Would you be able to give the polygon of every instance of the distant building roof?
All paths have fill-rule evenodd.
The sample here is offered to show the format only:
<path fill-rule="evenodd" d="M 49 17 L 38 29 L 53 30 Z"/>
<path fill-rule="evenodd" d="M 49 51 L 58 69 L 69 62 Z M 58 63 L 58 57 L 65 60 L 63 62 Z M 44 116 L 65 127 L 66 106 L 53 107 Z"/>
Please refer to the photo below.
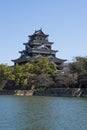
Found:
<path fill-rule="evenodd" d="M 28 36 L 31 37 L 32 37 L 36 35 L 41 35 L 39 36 L 43 35 L 41 36 L 46 36 L 46 37 L 50 35 L 44 33 L 42 30 L 42 29 L 38 30 L 37 31 L 35 30 L 34 34 Z"/>

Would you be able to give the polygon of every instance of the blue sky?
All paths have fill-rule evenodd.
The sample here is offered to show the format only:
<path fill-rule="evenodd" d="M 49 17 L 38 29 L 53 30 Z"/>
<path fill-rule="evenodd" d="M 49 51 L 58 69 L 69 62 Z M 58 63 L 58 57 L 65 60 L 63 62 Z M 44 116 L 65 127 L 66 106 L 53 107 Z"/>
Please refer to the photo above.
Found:
<path fill-rule="evenodd" d="M 35 30 L 42 28 L 45 33 L 50 35 L 49 36 L 49 41 L 50 41 L 54 42 L 53 49 L 59 50 L 58 54 L 57 52 L 57 57 L 64 59 L 67 59 L 68 61 L 72 61 L 73 57 L 78 56 L 87 56 L 87 0 L 0 0 L 0 64 L 3 63 L 7 63 L 8 65 L 12 65 L 14 64 L 10 61 L 19 57 L 21 55 L 17 52 L 24 49 L 24 47 L 23 43 L 27 42 L 28 40 L 28 35 L 32 34 Z"/>

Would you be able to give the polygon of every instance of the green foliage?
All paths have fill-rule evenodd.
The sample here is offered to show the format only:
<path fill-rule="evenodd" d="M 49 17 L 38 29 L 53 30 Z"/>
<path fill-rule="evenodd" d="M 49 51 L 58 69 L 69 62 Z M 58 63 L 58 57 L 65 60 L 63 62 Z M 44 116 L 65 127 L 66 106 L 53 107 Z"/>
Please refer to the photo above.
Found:
<path fill-rule="evenodd" d="M 37 88 L 36 91 L 40 92 L 44 92 L 46 89 L 46 87 L 42 87 L 44 88 L 41 87 L 39 88 Z"/>
<path fill-rule="evenodd" d="M 0 64 L 0 83 L 2 83 L 6 81 L 11 81 L 8 83 L 13 83 L 16 88 L 19 89 L 19 85 L 21 90 L 21 88 L 26 89 L 26 88 L 30 89 L 33 84 L 36 87 L 34 88 L 39 90 L 37 91 L 44 91 L 44 88 L 46 88 L 50 87 L 54 85 L 57 87 L 75 87 L 75 86 L 79 87 L 79 86 L 83 87 L 87 87 L 87 58 L 83 57 L 76 57 L 76 60 L 72 63 L 69 64 L 70 73 L 67 73 L 65 76 L 64 74 L 62 75 L 56 74 L 56 67 L 54 63 L 50 62 L 49 61 L 49 60 L 45 58 L 37 60 L 38 61 L 32 61 L 28 63 L 23 65 L 19 65 L 17 64 L 13 67 L 7 66 L 9 65 Z M 10 84 L 9 87 L 11 86 Z"/>
<path fill-rule="evenodd" d="M 31 78 L 35 76 L 37 77 L 38 76 L 42 74 L 48 74 L 50 77 L 55 76 L 56 72 L 55 74 L 56 70 L 56 65 L 55 67 L 54 63 L 49 62 L 48 60 L 44 58 L 45 59 L 36 60 L 38 61 L 32 61 L 32 62 L 19 66 L 21 65 L 16 64 L 13 68 L 6 65 L 1 64 L 0 67 L 0 81 L 1 79 L 4 80 L 10 80 L 15 82 L 15 85 L 27 85 L 31 82 Z"/>
<path fill-rule="evenodd" d="M 83 57 L 76 57 L 76 61 L 72 63 L 69 64 L 70 72 L 72 73 L 76 73 L 81 74 L 79 73 L 87 72 L 87 58 Z"/>
<path fill-rule="evenodd" d="M 15 80 L 16 85 L 20 85 L 18 84 L 23 85 L 27 85 L 28 81 L 31 76 L 33 76 L 33 64 L 29 63 L 27 63 L 27 64 L 19 66 L 17 63 L 13 70 L 13 77 L 12 75 L 13 79 L 14 80 Z"/>
<path fill-rule="evenodd" d="M 23 70 L 23 66 L 19 66 L 17 63 L 13 70 L 12 76 L 12 80 L 15 80 L 16 85 L 23 83 L 22 82 L 23 76 L 23 72 L 22 74 Z"/>
<path fill-rule="evenodd" d="M 49 60 L 45 58 L 43 59 L 38 60 L 36 64 L 35 63 L 35 68 L 36 68 L 35 72 L 38 72 L 35 74 L 43 74 L 41 73 L 49 74 L 51 76 L 55 76 L 56 74 L 56 67 L 54 63 L 50 62 L 49 61 Z"/>
<path fill-rule="evenodd" d="M 77 81 L 78 87 L 85 87 L 86 86 L 87 88 L 87 58 L 85 57 L 76 57 L 76 58 L 75 62 L 69 64 L 70 72 L 76 74 L 77 76 Z"/>
<path fill-rule="evenodd" d="M 7 65 L 1 64 L 0 65 L 0 80 L 9 80 L 11 77 L 12 72 L 12 68 Z"/>

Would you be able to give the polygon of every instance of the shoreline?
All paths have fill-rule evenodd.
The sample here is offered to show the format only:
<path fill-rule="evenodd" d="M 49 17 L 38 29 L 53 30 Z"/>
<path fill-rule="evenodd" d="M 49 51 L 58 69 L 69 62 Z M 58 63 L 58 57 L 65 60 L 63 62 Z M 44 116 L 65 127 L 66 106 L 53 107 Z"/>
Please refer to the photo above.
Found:
<path fill-rule="evenodd" d="M 87 88 L 52 88 L 48 89 L 44 91 L 29 90 L 0 90 L 0 95 L 13 95 L 16 96 L 14 95 L 19 96 L 49 96 L 64 97 L 87 97 Z"/>

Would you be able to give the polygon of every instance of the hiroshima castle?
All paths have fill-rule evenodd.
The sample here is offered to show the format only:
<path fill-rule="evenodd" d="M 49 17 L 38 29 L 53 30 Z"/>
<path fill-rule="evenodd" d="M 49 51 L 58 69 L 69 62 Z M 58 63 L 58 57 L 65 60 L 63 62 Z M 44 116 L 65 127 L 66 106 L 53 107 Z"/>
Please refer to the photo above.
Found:
<path fill-rule="evenodd" d="M 53 50 L 52 48 L 53 42 L 49 42 L 48 37 L 49 35 L 44 33 L 42 30 L 42 29 L 35 31 L 33 34 L 28 36 L 29 37 L 29 41 L 26 43 L 22 43 L 25 45 L 25 49 L 21 51 L 18 52 L 21 54 L 19 58 L 17 59 L 12 60 L 14 63 L 14 65 L 18 64 L 19 65 L 25 64 L 31 61 L 37 61 L 39 59 L 46 58 L 50 61 L 53 62 L 57 65 L 59 69 L 62 69 L 64 61 L 67 61 L 63 59 L 61 59 L 56 57 L 56 53 L 58 52 L 57 50 Z"/>

